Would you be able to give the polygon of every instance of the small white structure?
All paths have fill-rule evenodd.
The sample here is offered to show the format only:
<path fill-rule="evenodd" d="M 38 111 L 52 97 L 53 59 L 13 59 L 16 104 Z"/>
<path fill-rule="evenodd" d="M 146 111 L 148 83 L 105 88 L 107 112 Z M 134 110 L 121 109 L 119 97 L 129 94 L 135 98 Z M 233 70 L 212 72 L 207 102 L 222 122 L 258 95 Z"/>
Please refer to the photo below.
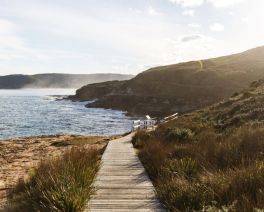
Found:
<path fill-rule="evenodd" d="M 165 123 L 169 121 L 171 121 L 177 118 L 178 118 L 178 113 L 174 113 L 176 114 L 173 114 L 164 118 L 164 119 L 160 122 Z"/>
<path fill-rule="evenodd" d="M 147 117 L 143 120 L 139 120 L 133 121 L 133 125 L 132 130 L 133 131 L 140 129 L 150 129 L 154 128 L 154 127 L 157 123 L 156 119 L 154 118 L 152 118 L 148 115 L 145 116 Z"/>
<path fill-rule="evenodd" d="M 133 122 L 132 131 L 136 131 L 136 130 L 140 129 L 140 125 L 141 127 L 140 123 L 141 125 L 140 121 L 141 122 L 140 120 L 136 120 L 134 121 Z"/>

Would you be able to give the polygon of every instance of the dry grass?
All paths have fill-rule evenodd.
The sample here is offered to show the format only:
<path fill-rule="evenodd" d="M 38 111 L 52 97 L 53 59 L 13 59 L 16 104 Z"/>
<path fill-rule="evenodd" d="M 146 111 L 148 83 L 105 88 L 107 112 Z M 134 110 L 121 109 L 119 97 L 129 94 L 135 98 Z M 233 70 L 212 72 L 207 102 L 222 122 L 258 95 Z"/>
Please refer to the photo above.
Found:
<path fill-rule="evenodd" d="M 9 193 L 9 211 L 82 211 L 90 196 L 94 190 L 92 183 L 95 175 L 99 167 L 100 159 L 103 150 L 88 148 L 72 148 L 61 157 L 42 161 L 37 168 L 33 170 L 30 179 L 25 182 L 19 182 L 15 188 Z"/>
<path fill-rule="evenodd" d="M 218 132 L 211 129 L 194 132 L 190 129 L 183 128 L 183 133 L 179 127 L 175 130 L 167 129 L 163 126 L 155 132 L 151 133 L 139 132 L 134 139 L 134 145 L 139 148 L 139 156 L 151 178 L 153 181 L 160 199 L 170 211 L 192 211 L 197 210 L 214 211 L 218 210 L 237 211 L 253 211 L 259 208 L 264 208 L 264 127 L 259 126 L 258 128 L 242 127 L 232 131 L 232 133 Z M 174 136 L 171 135 L 173 130 Z"/>
<path fill-rule="evenodd" d="M 51 145 L 58 147 L 63 146 L 76 146 L 80 147 L 90 145 L 98 144 L 102 144 L 107 143 L 107 141 L 111 140 L 116 138 L 118 136 L 74 136 L 74 135 L 62 141 L 54 142 Z"/>

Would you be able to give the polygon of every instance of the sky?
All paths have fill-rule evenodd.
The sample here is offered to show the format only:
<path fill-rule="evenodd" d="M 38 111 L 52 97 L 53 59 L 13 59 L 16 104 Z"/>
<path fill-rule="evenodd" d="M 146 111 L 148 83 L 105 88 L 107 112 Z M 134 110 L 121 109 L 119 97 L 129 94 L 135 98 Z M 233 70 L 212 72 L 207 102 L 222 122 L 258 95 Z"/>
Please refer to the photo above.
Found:
<path fill-rule="evenodd" d="M 161 65 L 174 64 L 179 62 L 209 58 L 240 52 L 255 47 L 264 45 L 264 0 L 258 0 L 22 0 L 0 0 L 0 75 L 15 74 L 60 73 L 113 73 L 136 74 L 149 68 Z"/>

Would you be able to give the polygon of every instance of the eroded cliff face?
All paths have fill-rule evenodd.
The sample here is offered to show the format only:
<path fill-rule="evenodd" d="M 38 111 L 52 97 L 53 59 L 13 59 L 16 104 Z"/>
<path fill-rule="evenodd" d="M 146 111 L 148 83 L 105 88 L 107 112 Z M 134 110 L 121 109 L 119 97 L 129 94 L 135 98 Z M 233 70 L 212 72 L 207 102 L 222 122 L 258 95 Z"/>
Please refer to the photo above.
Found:
<path fill-rule="evenodd" d="M 109 82 L 97 83 L 87 85 L 81 88 L 76 91 L 76 95 L 68 97 L 71 98 L 69 99 L 80 101 L 84 101 L 98 99 L 103 97 L 106 96 L 120 92 L 121 92 L 120 89 L 127 81 L 107 81 Z"/>
<path fill-rule="evenodd" d="M 99 83 L 88 85 L 76 91 L 76 95 L 68 97 L 72 100 L 77 101 L 89 101 L 96 100 L 91 103 L 85 105 L 90 108 L 99 108 L 116 109 L 126 111 L 128 111 L 128 115 L 142 115 L 147 114 L 156 116 L 169 114 L 175 111 L 181 111 L 179 112 L 187 111 L 195 109 L 190 102 L 188 104 L 182 99 L 173 98 L 169 96 L 168 97 L 158 96 L 154 93 L 151 95 L 144 93 L 145 92 L 140 93 L 133 89 L 127 86 L 128 81 L 110 81 L 112 82 Z M 207 102 L 204 98 L 200 103 L 200 108 Z"/>
<path fill-rule="evenodd" d="M 128 112 L 128 115 L 135 116 L 139 116 L 148 114 L 152 116 L 161 116 L 168 115 L 175 112 L 175 111 L 180 112 L 184 112 L 193 110 L 197 108 L 192 105 L 194 104 L 188 104 L 180 102 L 177 99 L 159 98 L 148 96 L 126 95 L 108 95 L 110 96 L 105 96 L 94 102 L 87 104 L 87 107 L 92 108 L 99 108 L 116 109 L 126 111 Z M 202 104 L 199 106 L 201 107 L 204 105 Z M 196 104 L 197 106 L 197 101 Z"/>

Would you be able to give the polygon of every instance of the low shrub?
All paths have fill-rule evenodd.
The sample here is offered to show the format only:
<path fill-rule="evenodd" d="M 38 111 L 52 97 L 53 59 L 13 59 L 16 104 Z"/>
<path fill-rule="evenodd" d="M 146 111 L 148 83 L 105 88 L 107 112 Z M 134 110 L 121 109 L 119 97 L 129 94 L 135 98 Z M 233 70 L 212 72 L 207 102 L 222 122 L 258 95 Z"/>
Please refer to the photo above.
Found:
<path fill-rule="evenodd" d="M 84 207 L 94 190 L 92 183 L 99 166 L 101 152 L 95 149 L 79 148 L 73 148 L 60 157 L 42 161 L 32 174 L 29 180 L 25 182 L 20 182 L 8 195 L 9 199 L 10 211 L 81 211 Z"/>
<path fill-rule="evenodd" d="M 208 187 L 206 185 L 199 182 L 191 182 L 185 179 L 179 178 L 171 178 L 165 180 L 167 181 L 162 180 L 158 180 L 156 184 L 157 193 L 162 202 L 166 205 L 168 210 L 173 211 L 193 211 L 202 209 L 205 205 L 210 205 L 214 198 L 214 192 Z"/>
<path fill-rule="evenodd" d="M 168 164 L 168 168 L 171 173 L 177 176 L 188 178 L 192 178 L 192 177 L 196 176 L 199 170 L 199 166 L 196 160 L 195 160 L 191 158 L 181 158 L 183 159 L 179 159 L 169 160 Z"/>
<path fill-rule="evenodd" d="M 150 137 L 150 133 L 146 132 L 148 131 L 143 130 L 139 130 L 133 137 L 132 139 L 132 143 L 135 148 L 141 148 L 143 147 L 145 142 L 147 142 Z"/>
<path fill-rule="evenodd" d="M 139 149 L 139 156 L 152 180 L 157 192 L 158 196 L 169 211 L 256 211 L 264 208 L 264 125 L 248 125 L 243 127 L 235 128 L 231 130 L 222 132 L 217 131 L 210 128 L 194 134 L 191 137 L 191 142 L 187 142 L 189 139 L 185 130 L 179 132 L 177 127 L 175 131 L 170 130 L 168 134 L 168 127 L 159 128 L 159 133 L 155 132 L 145 140 L 142 139 L 143 147 Z M 173 139 L 168 138 L 169 133 L 173 134 Z"/>
<path fill-rule="evenodd" d="M 186 128 L 174 128 L 172 129 L 167 129 L 167 139 L 172 140 L 182 141 L 186 141 L 191 140 L 194 136 L 194 134 L 190 129 Z"/>
<path fill-rule="evenodd" d="M 264 202 L 264 161 L 256 161 L 254 164 L 248 167 L 244 167 L 239 169 L 230 169 L 224 172 L 220 172 L 213 174 L 209 175 L 203 179 L 204 183 L 209 187 L 215 192 L 215 199 L 218 203 L 219 206 L 224 205 L 233 205 L 233 207 L 237 209 L 234 211 L 254 211 L 255 208 L 263 208 Z"/>
<path fill-rule="evenodd" d="M 156 140 L 152 140 L 151 142 L 147 142 L 144 147 L 139 152 L 139 156 L 147 171 L 150 177 L 154 180 L 160 176 L 165 176 L 169 174 L 163 167 L 167 159 L 170 155 L 171 146 L 170 145 L 164 146 L 160 141 Z"/>

